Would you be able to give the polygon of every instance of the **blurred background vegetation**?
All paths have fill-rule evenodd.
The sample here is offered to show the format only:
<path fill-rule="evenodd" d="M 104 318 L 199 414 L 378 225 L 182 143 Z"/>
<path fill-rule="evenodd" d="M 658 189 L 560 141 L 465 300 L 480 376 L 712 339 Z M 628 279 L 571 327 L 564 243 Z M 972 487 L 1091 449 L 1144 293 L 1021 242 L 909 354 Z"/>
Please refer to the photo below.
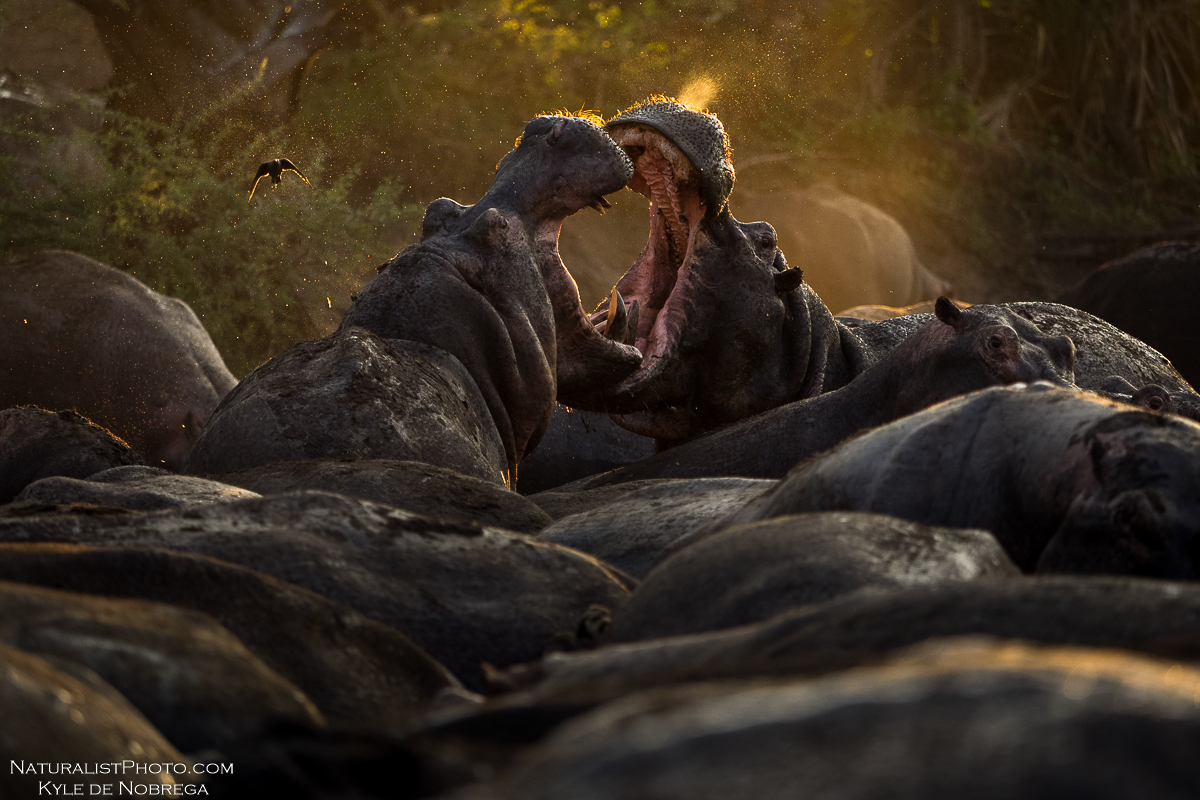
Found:
<path fill-rule="evenodd" d="M 7 261 L 44 247 L 68 247 L 129 271 L 157 290 L 183 298 L 199 313 L 234 372 L 240 375 L 285 346 L 330 330 L 373 268 L 415 239 L 424 205 L 443 194 L 470 203 L 486 190 L 496 163 L 533 115 L 558 109 L 589 109 L 608 117 L 649 94 L 670 94 L 720 115 L 734 143 L 738 195 L 829 182 L 895 215 L 912 234 L 922 259 L 970 301 L 1048 299 L 1103 261 L 1148 242 L 1200 235 L 1200 3 L 1195 0 L 685 0 L 673 3 L 578 0 L 347 1 L 241 0 L 242 20 L 227 21 L 204 0 L 159 0 L 156 18 L 151 0 L 0 0 L 0 95 L 7 113 L 0 120 L 0 258 Z M 295 180 L 246 200 L 257 163 L 280 154 L 295 160 L 316 188 Z M 193 64 L 175 76 L 145 64 Z M 152 40 L 154 52 L 139 61 L 126 53 Z M 607 286 L 629 265 L 615 264 Z"/>

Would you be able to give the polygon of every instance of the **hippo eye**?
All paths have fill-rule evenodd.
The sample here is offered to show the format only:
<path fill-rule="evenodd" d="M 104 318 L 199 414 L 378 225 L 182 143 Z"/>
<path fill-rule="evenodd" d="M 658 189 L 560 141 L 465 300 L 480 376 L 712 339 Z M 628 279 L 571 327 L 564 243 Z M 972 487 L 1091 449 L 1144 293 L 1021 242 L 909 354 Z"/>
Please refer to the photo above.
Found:
<path fill-rule="evenodd" d="M 776 237 L 774 233 L 770 232 L 764 232 L 759 235 L 758 240 L 759 246 L 765 250 L 770 249 L 774 249 L 776 246 Z"/>
<path fill-rule="evenodd" d="M 1004 348 L 1004 340 L 999 334 L 993 334 L 989 340 L 989 346 L 994 350 L 999 350 Z"/>
<path fill-rule="evenodd" d="M 1162 398 L 1155 396 L 1148 398 L 1147 406 L 1150 410 L 1161 411 L 1165 405 Z"/>

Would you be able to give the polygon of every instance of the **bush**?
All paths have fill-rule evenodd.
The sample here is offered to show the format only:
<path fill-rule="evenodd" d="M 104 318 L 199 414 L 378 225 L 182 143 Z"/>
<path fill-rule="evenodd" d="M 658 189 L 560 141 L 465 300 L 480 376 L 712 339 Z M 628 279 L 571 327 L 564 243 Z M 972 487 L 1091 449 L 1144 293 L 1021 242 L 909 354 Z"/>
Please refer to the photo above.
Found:
<path fill-rule="evenodd" d="M 37 192 L 12 159 L 0 163 L 0 216 L 5 222 L 5 259 L 51 245 L 79 250 L 135 274 L 157 290 L 182 297 L 199 313 L 235 372 L 244 372 L 292 342 L 329 330 L 372 268 L 415 237 L 423 207 L 441 194 L 469 204 L 486 190 L 496 164 L 531 117 L 554 109 L 593 110 L 607 117 L 653 93 L 671 94 L 720 115 L 732 137 L 743 184 L 832 182 L 895 214 L 914 234 L 919 247 L 950 240 L 944 261 L 994 275 L 992 299 L 1012 299 L 1010 276 L 1033 269 L 1021 293 L 1050 295 L 1057 280 L 1043 269 L 1047 237 L 1104 236 L 1112 254 L 1164 230 L 1194 227 L 1200 128 L 1200 11 L 1187 0 L 1040 3 L 1035 0 L 841 0 L 799 5 L 781 0 L 688 0 L 672 3 L 613 0 L 464 0 L 451 8 L 426 3 L 423 10 L 383 0 L 373 4 L 375 22 L 351 45 L 324 51 L 304 70 L 297 116 L 281 128 L 262 132 L 230 115 L 239 98 L 229 98 L 198 119 L 159 124 L 112 113 L 102 132 L 76 134 L 79 146 L 96 152 L 103 167 L 99 179 L 47 172 L 50 192 Z M 259 162 L 281 154 L 296 160 L 317 188 L 292 180 L 246 204 L 250 178 Z"/>
<path fill-rule="evenodd" d="M 320 144 L 298 145 L 281 130 L 255 134 L 234 121 L 219 121 L 219 107 L 202 118 L 165 125 L 109 112 L 100 132 L 75 131 L 74 145 L 100 163 L 100 175 L 87 176 L 41 166 L 38 171 L 48 189 L 31 186 L 20 161 L 11 157 L 0 162 L 0 218 L 5 219 L 4 261 L 47 247 L 72 249 L 129 272 L 155 290 L 188 301 L 205 325 L 232 371 L 239 376 L 292 343 L 326 333 L 348 304 L 348 296 L 363 280 L 364 267 L 387 260 L 419 225 L 421 209 L 398 207 L 389 182 L 381 183 L 365 203 L 353 208 L 346 202 L 353 171 L 328 180 L 325 154 Z M 276 192 L 264 178 L 250 204 L 246 200 L 259 162 L 286 153 L 306 173 L 314 188 L 288 173 Z M 62 140 L 41 136 L 44 149 L 60 144 Z"/>

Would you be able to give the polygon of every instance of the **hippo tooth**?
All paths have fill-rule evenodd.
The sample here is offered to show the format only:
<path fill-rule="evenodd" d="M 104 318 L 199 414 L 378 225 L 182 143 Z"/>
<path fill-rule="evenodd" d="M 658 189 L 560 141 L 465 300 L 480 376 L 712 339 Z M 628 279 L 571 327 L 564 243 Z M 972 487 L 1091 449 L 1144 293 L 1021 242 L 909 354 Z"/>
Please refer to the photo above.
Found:
<path fill-rule="evenodd" d="M 622 343 L 632 346 L 636 345 L 635 344 L 639 320 L 639 301 L 633 300 L 627 308 L 627 319 L 625 332 L 622 341 Z"/>
<path fill-rule="evenodd" d="M 612 203 L 603 197 L 598 197 L 588 204 L 588 207 L 592 208 L 602 215 L 604 214 L 605 210 L 612 207 Z"/>
<path fill-rule="evenodd" d="M 626 305 L 620 293 L 614 288 L 610 298 L 604 332 L 605 337 L 619 342 L 625 338 L 628 320 Z"/>

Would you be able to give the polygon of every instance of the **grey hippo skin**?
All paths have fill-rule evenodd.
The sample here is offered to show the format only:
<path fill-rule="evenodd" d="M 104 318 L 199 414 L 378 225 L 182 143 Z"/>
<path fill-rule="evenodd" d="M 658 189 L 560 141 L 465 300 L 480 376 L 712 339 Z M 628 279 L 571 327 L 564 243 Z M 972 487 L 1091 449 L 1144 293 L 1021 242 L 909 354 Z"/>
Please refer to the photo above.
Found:
<path fill-rule="evenodd" d="M 13 767 L 12 762 L 92 764 L 132 761 L 143 763 L 183 762 L 183 757 L 129 701 L 93 672 L 75 663 L 44 658 L 0 644 L 0 708 L 5 709 L 0 724 L 0 758 L 9 768 L 0 771 L 0 794 L 7 798 L 38 797 L 38 785 L 47 779 L 45 775 L 23 774 Z M 149 795 L 151 791 L 164 795 L 172 789 L 173 776 L 131 770 L 125 782 L 137 784 L 134 791 Z"/>
<path fill-rule="evenodd" d="M 758 622 L 792 608 L 819 603 L 867 587 L 884 588 L 1016 575 L 1020 573 L 988 531 L 930 527 L 879 514 L 832 512 L 783 517 L 721 531 L 683 548 L 658 564 L 642 581 L 626 604 L 614 616 L 609 641 L 624 642 L 702 632 Z"/>
<path fill-rule="evenodd" d="M 999 306 L 976 305 L 960 311 L 948 298 L 938 298 L 936 315 L 846 386 L 816 397 L 789 403 L 676 446 L 637 463 L 558 487 L 556 491 L 579 490 L 643 479 L 724 476 L 782 478 L 796 463 L 861 431 L 882 425 L 950 398 L 993 385 L 1044 380 L 1065 386 L 1072 386 L 1074 347 L 1068 337 L 1047 335 L 1026 319 Z"/>
<path fill-rule="evenodd" d="M 122 438 L 150 464 L 177 470 L 222 397 L 237 383 L 195 314 L 184 302 L 156 293 L 126 273 L 79 254 L 65 251 L 45 251 L 26 260 L 0 267 L 0 408 L 32 404 L 54 411 L 73 409 Z"/>
<path fill-rule="evenodd" d="M 565 516 L 537 533 L 537 539 L 589 553 L 638 579 L 645 575 L 663 556 L 676 540 L 715 519 L 728 515 L 768 488 L 770 482 L 738 478 L 703 478 L 699 479 L 650 481 L 623 484 L 612 491 L 606 487 L 571 494 L 552 492 L 531 496 L 533 501 L 563 508 L 574 502 L 582 510 Z M 592 500 L 599 500 L 594 507 L 582 511 Z"/>
<path fill-rule="evenodd" d="M 1087 311 L 1145 342 L 1168 357 L 1183 376 L 1193 385 L 1200 381 L 1200 351 L 1197 347 L 1194 323 L 1197 301 L 1200 297 L 1200 242 L 1167 242 L 1138 250 L 1131 254 L 1103 265 L 1057 298 L 1058 302 Z"/>
<path fill-rule="evenodd" d="M 280 462 L 214 477 L 224 483 L 267 495 L 306 490 L 326 491 L 395 506 L 421 515 L 502 528 L 523 533 L 535 533 L 553 521 L 536 503 L 494 483 L 422 462 L 363 458 L 359 459 L 332 459 Z"/>
<path fill-rule="evenodd" d="M 1076 347 L 1074 371 L 1076 386 L 1088 390 L 1103 390 L 1110 377 L 1118 376 L 1136 387 L 1158 385 L 1171 392 L 1195 393 L 1193 388 L 1164 355 L 1142 341 L 1085 311 L 1055 303 L 1043 302 L 1002 303 L 999 307 L 1030 321 L 1048 336 L 1068 336 Z M 855 321 L 854 333 L 862 343 L 866 362 L 872 363 L 897 346 L 914 331 L 934 317 L 930 314 L 916 314 L 873 322 Z"/>
<path fill-rule="evenodd" d="M 415 515 L 390 507 L 328 493 L 309 491 L 200 507 L 131 514 L 92 515 L 68 514 L 0 518 L 0 541 L 16 543 L 69 543 L 103 547 L 167 548 L 236 564 L 320 594 L 405 634 L 472 689 L 482 687 L 483 661 L 501 667 L 538 658 L 561 632 L 573 632 L 592 603 L 615 609 L 626 599 L 634 581 L 585 554 L 511 532 Z"/>
<path fill-rule="evenodd" d="M 557 234 L 566 217 L 586 207 L 604 208 L 603 196 L 624 187 L 633 167 L 620 148 L 592 120 L 576 117 L 538 116 L 527 125 L 515 149 L 500 162 L 493 185 L 478 203 L 467 207 L 444 198 L 431 204 L 425 215 L 422 239 L 383 266 L 380 275 L 364 288 L 342 321 L 342 330 L 358 325 L 386 338 L 420 342 L 443 350 L 461 363 L 477 385 L 503 444 L 510 470 L 536 445 L 546 428 L 556 398 L 566 401 L 616 383 L 638 368 L 642 355 L 632 346 L 604 339 L 590 324 L 580 304 L 578 292 L 557 251 Z"/>
<path fill-rule="evenodd" d="M 789 269 L 769 223 L 740 223 L 730 213 L 727 201 L 735 180 L 727 138 L 718 119 L 666 100 L 640 103 L 608 122 L 606 128 L 634 162 L 635 172 L 628 186 L 650 200 L 650 236 L 642 255 L 617 284 L 608 306 L 593 315 L 593 322 L 611 338 L 633 343 L 644 356 L 641 367 L 618 385 L 572 404 L 581 409 L 609 411 L 624 428 L 666 443 L 677 442 L 781 404 L 839 388 L 857 374 L 860 365 L 857 339 L 835 320 L 798 271 Z"/>
<path fill-rule="evenodd" d="M 1026 571 L 1129 574 L 1188 579 L 1197 575 L 1196 546 L 1200 523 L 1200 425 L 1192 421 L 1107 401 L 1090 394 L 1042 383 L 982 390 L 875 429 L 796 466 L 776 487 L 719 524 L 730 525 L 808 511 L 854 510 L 884 513 L 927 524 L 983 528 L 995 534 L 1017 565 Z"/>
<path fill-rule="evenodd" d="M 179 749 L 186 752 L 218 747 L 282 722 L 310 725 L 325 724 L 320 712 L 302 692 L 251 654 L 237 638 L 205 614 L 159 603 L 99 597 L 0 581 L 0 643 L 40 655 L 73 662 L 95 673 L 123 694 Z"/>
<path fill-rule="evenodd" d="M 101 548 L 56 544 L 0 544 L 0 579 L 95 595 L 167 603 L 207 614 L 239 638 L 251 653 L 306 694 L 331 723 L 348 722 L 374 728 L 397 724 L 445 688 L 459 684 L 447 671 L 401 633 L 322 596 L 245 568 L 202 556 L 154 548 L 115 547 Z"/>
<path fill-rule="evenodd" d="M 298 343 L 255 369 L 226 396 L 189 454 L 183 470 L 190 474 L 215 474 L 244 471 L 283 462 L 343 458 L 409 460 L 431 463 L 500 485 L 508 468 L 506 451 L 476 383 L 457 359 L 443 350 L 418 342 L 382 339 L 365 329 L 350 327 L 322 339 Z"/>
<path fill-rule="evenodd" d="M 49 477 L 85 478 L 109 468 L 142 465 L 141 457 L 109 432 L 73 411 L 51 412 L 32 407 L 18 407 L 0 411 L 0 504 L 9 502 L 31 483 Z"/>
<path fill-rule="evenodd" d="M 85 503 L 110 509 L 141 510 L 156 510 L 185 506 L 191 506 L 258 497 L 257 493 L 231 485 L 192 476 L 180 475 L 157 468 L 142 466 L 121 466 L 102 471 L 83 479 L 59 476 L 44 478 L 30 484 L 14 499 L 14 503 L 38 503 L 56 506 Z"/>
<path fill-rule="evenodd" d="M 1000 642 L 965 642 L 910 651 L 885 662 L 811 680 L 724 681 L 635 692 L 563 724 L 505 776 L 454 796 L 456 800 L 572 798 L 590 800 L 644 797 L 668 800 L 733 798 L 858 800 L 905 798 L 934 800 L 1080 797 L 1115 800 L 1131 797 L 1179 800 L 1193 795 L 1200 773 L 1193 751 L 1200 746 L 1200 713 L 1192 697 L 1200 684 L 1196 669 L 1134 654 Z"/>
<path fill-rule="evenodd" d="M 637 688 L 741 676 L 818 674 L 860 664 L 914 644 L 951 637 L 982 636 L 1064 645 L 1123 649 L 1200 666 L 1200 588 L 1196 584 L 1111 576 L 1045 576 L 999 577 L 886 585 L 883 572 L 869 569 L 863 572 L 879 584 L 816 604 L 798 606 L 761 622 L 699 633 L 607 645 L 588 651 L 551 654 L 537 664 L 512 669 L 509 673 L 532 673 L 541 681 L 523 697 L 514 697 L 511 706 L 543 705 L 570 696 L 586 706 Z M 834 580 L 851 574 L 846 567 L 866 567 L 883 549 L 868 548 L 854 557 L 854 541 L 841 547 L 843 560 L 832 569 Z"/>

